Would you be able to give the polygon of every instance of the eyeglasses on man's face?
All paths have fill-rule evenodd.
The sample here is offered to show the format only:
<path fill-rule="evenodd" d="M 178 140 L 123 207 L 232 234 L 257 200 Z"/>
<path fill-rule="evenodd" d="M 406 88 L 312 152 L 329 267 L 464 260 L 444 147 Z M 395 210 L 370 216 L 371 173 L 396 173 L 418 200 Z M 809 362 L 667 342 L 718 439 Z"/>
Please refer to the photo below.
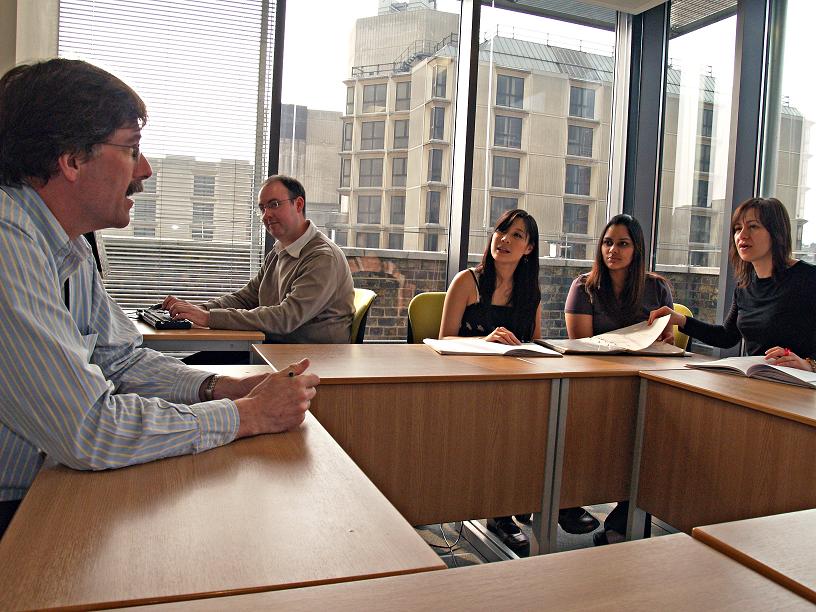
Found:
<path fill-rule="evenodd" d="M 262 202 L 257 205 L 258 211 L 262 216 L 267 209 L 274 210 L 281 206 L 284 202 L 290 202 L 294 201 L 294 198 L 281 199 L 283 200 L 272 199 L 265 202 Z"/>
<path fill-rule="evenodd" d="M 100 144 L 129 149 L 131 158 L 135 161 L 139 161 L 141 154 L 140 147 L 139 143 L 132 145 L 121 144 L 109 142 L 102 142 Z"/>

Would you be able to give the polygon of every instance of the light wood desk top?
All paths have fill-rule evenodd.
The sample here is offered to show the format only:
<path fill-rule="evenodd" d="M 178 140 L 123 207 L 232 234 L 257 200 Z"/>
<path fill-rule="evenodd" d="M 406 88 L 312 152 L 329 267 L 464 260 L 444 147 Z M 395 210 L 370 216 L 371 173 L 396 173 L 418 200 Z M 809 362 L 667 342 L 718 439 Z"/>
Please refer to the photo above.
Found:
<path fill-rule="evenodd" d="M 696 393 L 806 424 L 812 426 L 816 426 L 816 390 L 786 384 L 760 380 L 728 374 L 691 369 L 683 369 L 674 371 L 654 371 L 644 372 L 640 375 L 645 379 L 692 391 Z"/>
<path fill-rule="evenodd" d="M 816 509 L 693 528 L 693 537 L 699 540 L 815 603 L 816 599 L 816 533 Z"/>
<path fill-rule="evenodd" d="M 146 341 L 203 341 L 207 340 L 222 341 L 234 341 L 263 342 L 265 338 L 264 333 L 259 331 L 225 330 L 196 327 L 189 329 L 158 330 L 140 320 L 133 320 L 136 327 Z"/>
<path fill-rule="evenodd" d="M 113 471 L 80 472 L 52 464 L 42 469 L 0 544 L 0 610 L 81 606 L 90 608 L 167 601 L 228 593 L 245 593 L 445 568 L 436 554 L 431 550 L 310 414 L 297 431 L 246 439 L 198 455 L 172 458 Z"/>
<path fill-rule="evenodd" d="M 677 534 L 642 541 L 424 574 L 218 599 L 199 600 L 159 606 L 134 609 L 142 612 L 209 611 L 230 610 L 236 612 L 264 610 L 310 611 L 314 610 L 351 611 L 378 609 L 397 611 L 432 610 L 556 610 L 560 611 L 609 610 L 665 611 L 732 610 L 741 612 L 755 610 L 811 610 L 810 604 L 802 598 L 683 534 Z"/>

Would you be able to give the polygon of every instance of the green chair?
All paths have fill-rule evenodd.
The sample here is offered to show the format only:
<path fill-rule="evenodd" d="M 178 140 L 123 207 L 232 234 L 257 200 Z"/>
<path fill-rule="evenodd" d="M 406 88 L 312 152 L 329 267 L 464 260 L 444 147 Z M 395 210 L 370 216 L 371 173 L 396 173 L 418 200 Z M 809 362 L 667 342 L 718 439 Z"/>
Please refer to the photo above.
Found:
<path fill-rule="evenodd" d="M 446 292 L 425 292 L 414 296 L 408 306 L 408 322 L 407 339 L 408 343 L 421 343 L 426 338 L 438 338 L 440 329 L 444 302 Z"/>
<path fill-rule="evenodd" d="M 674 326 L 674 337 L 675 345 L 686 350 L 689 342 L 689 336 L 679 331 L 678 326 Z M 674 303 L 673 308 L 675 311 L 688 317 L 692 317 L 693 315 L 690 309 L 682 304 Z"/>
<path fill-rule="evenodd" d="M 367 320 L 368 313 L 371 305 L 378 295 L 371 290 L 359 288 L 354 288 L 354 301 L 355 313 L 352 323 L 350 339 L 350 343 L 363 343 Z"/>

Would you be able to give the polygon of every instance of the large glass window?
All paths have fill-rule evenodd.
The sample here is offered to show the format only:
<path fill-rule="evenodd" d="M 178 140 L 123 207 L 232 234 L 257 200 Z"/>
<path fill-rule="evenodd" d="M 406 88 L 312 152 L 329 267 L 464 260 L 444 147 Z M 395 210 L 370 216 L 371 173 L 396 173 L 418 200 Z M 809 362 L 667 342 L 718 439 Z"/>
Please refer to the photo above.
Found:
<path fill-rule="evenodd" d="M 398 81 L 396 84 L 395 111 L 405 111 L 410 110 L 411 86 L 411 81 Z"/>
<path fill-rule="evenodd" d="M 519 188 L 520 158 L 512 157 L 505 157 L 496 155 L 493 159 L 493 172 L 492 181 L 494 187 L 499 187 L 517 189 Z"/>
<path fill-rule="evenodd" d="M 440 221 L 440 209 L 441 193 L 438 191 L 428 191 L 426 201 L 426 223 L 433 224 L 438 224 Z"/>
<path fill-rule="evenodd" d="M 563 228 L 563 233 L 580 234 L 588 234 L 589 210 L 589 206 L 584 204 L 572 203 L 565 203 L 564 207 Z"/>
<path fill-rule="evenodd" d="M 524 82 L 523 78 L 499 74 L 497 78 L 496 105 L 514 108 L 522 108 L 524 97 Z"/>
<path fill-rule="evenodd" d="M 377 150 L 384 149 L 384 135 L 385 121 L 371 121 L 369 122 L 363 122 L 361 128 L 361 150 Z"/>
<path fill-rule="evenodd" d="M 522 120 L 518 117 L 496 115 L 495 119 L 494 142 L 494 146 L 501 147 L 515 148 L 517 149 L 521 147 Z"/>
<path fill-rule="evenodd" d="M 353 135 L 353 124 L 349 122 L 344 124 L 343 125 L 342 150 L 345 151 L 352 151 Z"/>
<path fill-rule="evenodd" d="M 360 158 L 359 187 L 377 187 L 382 186 L 382 178 L 383 162 L 382 158 Z"/>
<path fill-rule="evenodd" d="M 390 224 L 394 225 L 403 225 L 405 222 L 405 196 L 391 196 Z"/>
<path fill-rule="evenodd" d="M 363 113 L 382 112 L 386 111 L 386 100 L 387 86 L 384 82 L 383 84 L 365 85 L 363 88 Z"/>
<path fill-rule="evenodd" d="M 350 187 L 351 179 L 351 158 L 342 158 L 341 161 L 341 172 L 340 187 Z"/>
<path fill-rule="evenodd" d="M 573 117 L 579 117 L 583 118 L 594 119 L 595 115 L 595 91 L 589 88 L 577 86 L 570 86 L 569 115 Z"/>
<path fill-rule="evenodd" d="M 394 138 L 393 147 L 396 149 L 408 149 L 409 137 L 410 121 L 406 119 L 407 120 L 394 120 L 393 124 L 394 126 Z"/>
<path fill-rule="evenodd" d="M 591 167 L 587 166 L 571 164 L 566 164 L 566 178 L 564 192 L 570 194 L 588 196 L 590 195 L 591 177 Z"/>
<path fill-rule="evenodd" d="M 431 113 L 430 138 L 432 140 L 444 140 L 445 109 L 442 107 L 433 107 Z"/>
<path fill-rule="evenodd" d="M 395 187 L 403 187 L 406 185 L 407 175 L 407 158 L 403 157 L 396 157 L 392 159 L 392 176 L 391 185 Z"/>
<path fill-rule="evenodd" d="M 428 166 L 428 181 L 437 182 L 442 182 L 442 167 L 443 151 L 440 149 L 429 149 Z"/>
<path fill-rule="evenodd" d="M 568 127 L 568 139 L 567 154 L 570 155 L 586 157 L 592 157 L 593 147 L 593 128 L 570 125 Z"/>
<path fill-rule="evenodd" d="M 518 208 L 518 198 L 495 196 L 491 198 L 490 223 L 491 228 L 495 228 L 496 223 L 499 217 L 507 211 Z"/>
<path fill-rule="evenodd" d="M 354 115 L 354 87 L 347 87 L 346 108 L 345 115 Z"/>
<path fill-rule="evenodd" d="M 357 222 L 363 224 L 379 224 L 381 219 L 381 196 L 359 196 L 358 201 Z"/>
<path fill-rule="evenodd" d="M 437 98 L 445 98 L 447 94 L 447 66 L 435 65 L 433 73 L 433 96 Z"/>

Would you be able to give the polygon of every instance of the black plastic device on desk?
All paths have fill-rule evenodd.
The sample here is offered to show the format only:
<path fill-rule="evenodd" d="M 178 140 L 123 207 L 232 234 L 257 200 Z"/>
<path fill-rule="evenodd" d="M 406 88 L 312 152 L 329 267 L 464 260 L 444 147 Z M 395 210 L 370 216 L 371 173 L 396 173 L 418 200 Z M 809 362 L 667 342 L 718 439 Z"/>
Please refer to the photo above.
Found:
<path fill-rule="evenodd" d="M 189 320 L 183 319 L 176 320 L 172 318 L 168 311 L 154 308 L 149 308 L 145 309 L 137 309 L 137 314 L 140 319 L 157 330 L 178 329 L 189 329 L 193 326 Z"/>

